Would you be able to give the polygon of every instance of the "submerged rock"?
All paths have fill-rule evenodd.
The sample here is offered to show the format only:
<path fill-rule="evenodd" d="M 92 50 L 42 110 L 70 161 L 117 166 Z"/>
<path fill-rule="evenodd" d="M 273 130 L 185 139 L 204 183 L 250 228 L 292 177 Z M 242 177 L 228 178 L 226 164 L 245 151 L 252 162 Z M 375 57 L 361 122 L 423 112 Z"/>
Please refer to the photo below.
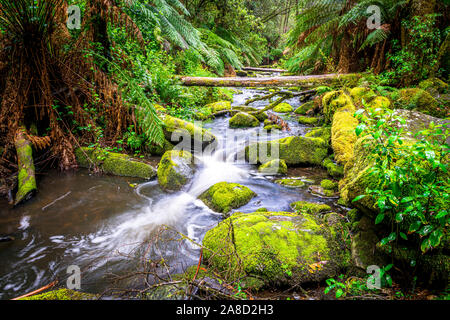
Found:
<path fill-rule="evenodd" d="M 221 182 L 216 184 L 211 187 L 206 191 L 199 196 L 199 199 L 203 201 L 209 208 L 213 210 L 224 214 L 228 214 L 232 209 L 236 209 L 243 206 L 249 202 L 256 194 L 251 190 L 249 188 L 236 183 Z"/>
<path fill-rule="evenodd" d="M 257 289 L 267 286 L 277 286 L 299 284 L 315 281 L 321 281 L 338 274 L 343 266 L 347 263 L 349 254 L 344 251 L 342 242 L 336 237 L 337 233 L 332 231 L 334 227 L 324 223 L 318 223 L 311 215 L 305 214 L 300 215 L 286 212 L 257 212 L 248 214 L 237 213 L 228 218 L 206 233 L 203 244 L 208 250 L 204 250 L 204 256 L 209 266 L 218 271 L 229 271 L 231 281 L 244 277 L 245 286 Z M 249 277 L 260 281 L 248 281 Z"/>
<path fill-rule="evenodd" d="M 189 182 L 192 178 L 194 174 L 194 158 L 191 153 L 186 151 L 181 151 L 173 150 L 165 153 L 161 160 L 159 164 L 157 173 L 158 177 L 158 182 L 162 189 L 169 191 L 178 191 Z"/>
<path fill-rule="evenodd" d="M 94 165 L 98 166 L 105 173 L 119 176 L 134 177 L 148 179 L 150 179 L 156 176 L 156 170 L 151 165 L 144 162 L 138 161 L 125 154 L 110 152 L 103 149 L 98 149 L 86 147 L 75 149 L 75 154 L 79 167 L 90 168 Z"/>
<path fill-rule="evenodd" d="M 283 160 L 276 159 L 268 162 L 260 166 L 258 170 L 261 173 L 270 175 L 283 174 L 287 174 L 288 169 L 285 161 Z"/>
<path fill-rule="evenodd" d="M 264 158 L 270 158 L 272 154 L 285 161 L 287 165 L 320 165 L 328 153 L 328 147 L 326 142 L 320 138 L 309 138 L 298 136 L 292 136 L 281 139 L 272 141 L 255 143 L 250 145 L 245 148 L 245 153 L 250 162 L 255 163 L 265 162 Z M 265 151 L 267 151 L 267 155 L 262 155 Z M 278 154 L 276 154 L 276 150 L 279 150 Z"/>
<path fill-rule="evenodd" d="M 239 128 L 256 127 L 260 125 L 260 121 L 254 116 L 247 113 L 241 112 L 239 112 L 229 120 L 229 124 L 230 128 Z"/>

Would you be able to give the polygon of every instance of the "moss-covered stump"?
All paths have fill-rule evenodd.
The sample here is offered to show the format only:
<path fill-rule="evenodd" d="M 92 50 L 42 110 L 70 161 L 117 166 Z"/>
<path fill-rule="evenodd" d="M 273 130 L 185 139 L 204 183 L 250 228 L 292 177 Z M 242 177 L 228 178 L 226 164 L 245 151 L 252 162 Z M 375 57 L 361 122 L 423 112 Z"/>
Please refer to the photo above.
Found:
<path fill-rule="evenodd" d="M 252 163 L 263 163 L 267 161 L 272 157 L 282 159 L 286 162 L 287 165 L 320 165 L 328 153 L 328 145 L 322 138 L 309 138 L 298 136 L 292 136 L 281 139 L 272 141 L 251 144 L 245 148 L 245 154 L 247 159 Z"/>
<path fill-rule="evenodd" d="M 307 102 L 302 105 L 295 110 L 294 113 L 301 115 L 306 115 L 307 113 L 315 108 L 315 104 L 314 101 L 310 101 L 308 102 Z"/>
<path fill-rule="evenodd" d="M 85 293 L 77 291 L 66 289 L 59 289 L 28 297 L 22 298 L 19 300 L 97 300 L 98 296 L 93 294 Z"/>
<path fill-rule="evenodd" d="M 199 145 L 203 149 L 210 144 L 216 141 L 216 137 L 208 131 L 193 124 L 194 123 L 189 122 L 167 115 L 160 117 L 163 121 L 163 129 L 165 137 L 169 142 L 175 145 L 181 142 L 183 143 L 187 143 L 186 148 L 190 147 L 191 150 L 195 150 Z M 187 139 L 190 139 L 190 146 L 188 141 Z"/>
<path fill-rule="evenodd" d="M 32 153 L 32 145 L 30 141 L 26 138 L 24 129 L 19 129 L 16 135 L 15 140 L 15 146 L 17 154 L 18 164 L 18 190 L 15 196 L 14 205 L 17 205 L 26 201 L 32 197 L 37 190 L 35 175 L 35 170 L 33 158 Z"/>
<path fill-rule="evenodd" d="M 280 179 L 275 181 L 275 183 L 276 183 L 289 188 L 302 188 L 306 186 L 306 183 L 300 179 Z"/>
<path fill-rule="evenodd" d="M 298 123 L 300 124 L 311 125 L 315 125 L 319 124 L 321 119 L 316 117 L 312 117 L 300 116 L 298 118 Z"/>
<path fill-rule="evenodd" d="M 398 91 L 398 98 L 395 102 L 395 106 L 398 108 L 418 111 L 428 115 L 443 118 L 448 115 L 449 111 L 439 104 L 438 102 L 431 94 L 424 90 L 417 88 L 408 88 L 406 89 L 402 89 Z"/>
<path fill-rule="evenodd" d="M 346 94 L 342 91 L 333 91 L 324 95 L 322 99 L 323 112 L 325 119 L 325 123 L 331 123 L 333 119 L 335 112 L 339 110 L 342 111 L 346 111 L 352 114 L 356 111 L 356 109 L 351 98 Z"/>
<path fill-rule="evenodd" d="M 257 127 L 260 125 L 260 121 L 254 116 L 247 113 L 241 112 L 239 112 L 231 118 L 230 117 L 229 123 L 229 127 L 232 128 L 240 128 Z"/>
<path fill-rule="evenodd" d="M 317 215 L 318 214 L 329 212 L 331 211 L 331 207 L 325 204 L 315 203 L 304 201 L 299 201 L 297 202 L 291 203 L 291 208 L 296 211 L 302 213 Z"/>
<path fill-rule="evenodd" d="M 144 162 L 138 161 L 125 154 L 110 152 L 103 149 L 84 147 L 75 150 L 75 155 L 79 166 L 87 168 L 90 168 L 94 165 L 100 168 L 104 173 L 120 176 L 133 177 L 146 179 L 150 179 L 156 176 L 156 170 L 151 165 Z"/>
<path fill-rule="evenodd" d="M 264 164 L 259 167 L 258 170 L 260 173 L 268 175 L 287 174 L 288 170 L 286 163 L 284 160 L 275 159 Z"/>
<path fill-rule="evenodd" d="M 274 112 L 279 113 L 288 113 L 293 111 L 294 110 L 292 106 L 287 103 L 280 103 L 272 109 Z"/>
<path fill-rule="evenodd" d="M 243 277 L 245 286 L 257 289 L 268 286 L 298 285 L 304 283 L 323 280 L 338 274 L 348 259 L 341 242 L 334 237 L 333 227 L 323 223 L 318 223 L 311 215 L 282 212 L 256 212 L 249 214 L 236 213 L 207 232 L 203 241 L 205 260 L 210 267 L 220 272 L 227 271 L 230 276 L 228 280 L 235 280 Z M 259 279 L 259 281 L 248 281 L 248 278 Z"/>
<path fill-rule="evenodd" d="M 183 151 L 173 150 L 165 153 L 159 164 L 157 172 L 159 184 L 163 190 L 172 191 L 177 191 L 190 182 L 194 174 L 195 170 L 194 157 L 189 151 Z"/>
<path fill-rule="evenodd" d="M 199 196 L 199 199 L 203 201 L 209 208 L 217 212 L 227 215 L 231 210 L 236 209 L 245 205 L 254 197 L 257 195 L 247 187 L 236 183 L 221 182 L 216 184 L 211 187 L 206 191 Z"/>
<path fill-rule="evenodd" d="M 322 166 L 327 169 L 328 174 L 332 177 L 338 179 L 343 177 L 344 173 L 344 167 L 338 165 L 334 163 L 331 159 L 327 158 L 323 161 Z"/>

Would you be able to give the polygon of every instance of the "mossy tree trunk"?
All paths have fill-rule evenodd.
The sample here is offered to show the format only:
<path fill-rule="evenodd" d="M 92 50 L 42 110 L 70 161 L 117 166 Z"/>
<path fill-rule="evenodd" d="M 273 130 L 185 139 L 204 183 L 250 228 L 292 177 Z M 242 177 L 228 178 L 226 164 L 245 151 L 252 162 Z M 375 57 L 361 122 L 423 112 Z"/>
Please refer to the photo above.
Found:
<path fill-rule="evenodd" d="M 18 189 L 14 203 L 15 206 L 31 198 L 35 193 L 37 191 L 35 175 L 35 170 L 32 153 L 32 146 L 31 142 L 27 139 L 25 134 L 25 130 L 22 126 L 18 131 L 16 135 L 15 142 L 15 146 L 17 154 L 18 162 Z"/>

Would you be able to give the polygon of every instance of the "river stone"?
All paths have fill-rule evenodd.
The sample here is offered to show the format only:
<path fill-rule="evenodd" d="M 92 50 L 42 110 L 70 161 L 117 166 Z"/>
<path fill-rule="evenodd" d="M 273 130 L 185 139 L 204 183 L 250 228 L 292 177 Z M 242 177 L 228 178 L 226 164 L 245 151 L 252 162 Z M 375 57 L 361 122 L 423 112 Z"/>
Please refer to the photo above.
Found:
<path fill-rule="evenodd" d="M 229 281 L 244 278 L 242 282 L 244 286 L 259 289 L 266 286 L 298 285 L 303 283 L 318 282 L 337 275 L 349 259 L 349 253 L 345 252 L 343 242 L 339 239 L 340 233 L 333 231 L 334 226 L 330 226 L 326 223 L 317 221 L 311 215 L 282 212 L 256 212 L 247 214 L 241 213 L 234 214 L 207 232 L 203 240 L 205 260 L 210 267 L 220 272 L 226 271 L 230 276 Z M 260 279 L 258 282 L 250 282 L 248 278 Z"/>
<path fill-rule="evenodd" d="M 116 153 L 97 148 L 82 147 L 75 150 L 75 154 L 78 165 L 85 168 L 90 168 L 94 165 L 98 166 L 104 173 L 120 176 L 132 177 L 150 179 L 156 176 L 156 170 L 150 165 L 144 162 L 135 160 L 129 156 L 125 154 Z"/>
<path fill-rule="evenodd" d="M 299 124 L 314 125 L 315 125 L 319 124 L 320 120 L 320 118 L 314 117 L 299 116 L 298 119 Z"/>
<path fill-rule="evenodd" d="M 308 138 L 300 136 L 292 136 L 277 140 L 255 143 L 251 144 L 245 148 L 245 154 L 247 159 L 252 163 L 258 163 L 265 162 L 264 158 L 270 158 L 272 153 L 278 158 L 285 160 L 287 165 L 315 165 L 319 166 L 328 153 L 328 147 L 326 142 L 321 138 Z M 263 157 L 259 154 L 267 149 L 267 155 Z M 275 150 L 278 149 L 279 151 L 278 155 L 270 150 Z"/>
<path fill-rule="evenodd" d="M 206 191 L 199 196 L 199 199 L 203 201 L 209 208 L 217 212 L 222 213 L 226 215 L 232 210 L 243 206 L 249 202 L 256 194 L 251 190 L 249 188 L 236 183 L 221 182 L 216 184 L 211 187 Z"/>
<path fill-rule="evenodd" d="M 314 109 L 315 105 L 314 101 L 310 101 L 308 102 L 303 104 L 294 111 L 294 113 L 301 115 L 306 115 L 308 111 Z"/>
<path fill-rule="evenodd" d="M 259 167 L 258 171 L 261 173 L 269 175 L 283 174 L 287 174 L 288 170 L 287 166 L 284 160 L 275 159 L 264 164 Z"/>
<path fill-rule="evenodd" d="M 186 148 L 190 149 L 192 152 L 197 146 L 197 145 L 202 147 L 202 151 L 207 146 L 212 143 L 216 141 L 216 137 L 208 131 L 202 128 L 197 126 L 190 122 L 167 115 L 161 116 L 163 123 L 163 131 L 166 139 L 171 143 L 177 145 L 181 141 L 186 144 Z M 188 138 L 191 141 L 187 141 Z"/>
<path fill-rule="evenodd" d="M 299 179 L 279 179 L 281 180 L 276 180 L 275 183 L 282 185 L 289 188 L 302 188 L 306 186 L 306 182 L 303 181 Z"/>
<path fill-rule="evenodd" d="M 296 202 L 290 204 L 290 205 L 293 210 L 298 211 L 301 213 L 304 213 L 316 215 L 320 213 L 330 212 L 331 211 L 331 207 L 325 204 L 308 202 L 306 201 L 298 201 Z"/>
<path fill-rule="evenodd" d="M 170 191 L 178 191 L 189 182 L 192 178 L 194 174 L 194 158 L 190 152 L 186 151 L 181 151 L 173 150 L 165 153 L 160 162 L 157 170 L 158 180 L 159 184 L 163 190 Z"/>
<path fill-rule="evenodd" d="M 260 122 L 256 117 L 247 113 L 241 112 L 239 112 L 229 120 L 229 124 L 230 128 L 240 128 L 255 127 L 259 126 Z"/>
<path fill-rule="evenodd" d="M 229 101 L 219 101 L 217 102 L 216 102 L 206 105 L 205 108 L 210 108 L 210 109 L 212 113 L 216 113 L 225 110 L 230 110 L 231 108 L 231 102 Z"/>
<path fill-rule="evenodd" d="M 281 103 L 279 104 L 273 108 L 273 111 L 277 113 L 288 113 L 293 111 L 293 110 L 292 106 L 287 103 Z"/>

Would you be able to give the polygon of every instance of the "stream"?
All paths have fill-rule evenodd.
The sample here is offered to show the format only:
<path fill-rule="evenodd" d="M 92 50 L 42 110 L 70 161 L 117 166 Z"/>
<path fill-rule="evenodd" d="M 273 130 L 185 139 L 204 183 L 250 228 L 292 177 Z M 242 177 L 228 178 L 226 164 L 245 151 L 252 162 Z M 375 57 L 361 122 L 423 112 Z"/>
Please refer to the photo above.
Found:
<path fill-rule="evenodd" d="M 183 191 L 169 194 L 160 189 L 156 179 L 144 183 L 137 179 L 93 174 L 83 169 L 69 173 L 62 173 L 55 170 L 38 176 L 39 191 L 34 199 L 12 210 L 4 200 L 0 200 L 0 235 L 10 235 L 14 237 L 14 241 L 0 243 L 0 299 L 9 299 L 19 296 L 48 284 L 57 278 L 60 286 L 64 286 L 68 267 L 75 264 L 81 268 L 81 291 L 99 293 L 111 286 L 108 276 L 137 270 L 141 264 L 149 256 L 162 256 L 173 272 L 180 272 L 198 262 L 200 250 L 196 244 L 188 240 L 168 241 L 162 246 L 154 246 L 150 240 L 157 235 L 161 226 L 167 226 L 187 236 L 197 243 L 201 243 L 205 233 L 223 219 L 222 215 L 214 212 L 196 198 L 215 183 L 223 181 L 239 183 L 252 189 L 257 195 L 246 205 L 234 211 L 250 213 L 263 206 L 270 211 L 291 211 L 289 203 L 302 200 L 329 204 L 334 207 L 334 199 L 324 199 L 311 195 L 306 188 L 297 189 L 287 188 L 274 183 L 275 177 L 258 175 L 257 166 L 244 163 L 235 163 L 234 158 L 235 151 L 242 150 L 246 142 L 255 138 L 257 133 L 263 130 L 263 124 L 256 128 L 232 130 L 231 140 L 228 125 L 229 117 L 221 117 L 203 125 L 218 138 L 218 146 L 212 156 L 202 158 L 203 164 L 197 171 L 191 184 Z M 295 168 L 289 170 L 289 176 L 313 179 L 318 185 L 327 175 L 326 171 L 319 168 Z M 308 127 L 298 124 L 295 117 L 283 116 L 291 128 L 291 132 L 280 132 L 271 135 L 270 139 L 277 139 L 288 136 L 306 134 Z M 254 89 L 244 89 L 235 95 L 233 105 L 243 105 L 246 100 L 258 94 L 268 93 Z M 262 108 L 268 104 L 267 100 L 252 103 L 253 107 Z M 286 101 L 296 108 L 301 104 L 297 98 Z M 127 280 L 120 283 L 124 287 L 133 285 Z"/>

